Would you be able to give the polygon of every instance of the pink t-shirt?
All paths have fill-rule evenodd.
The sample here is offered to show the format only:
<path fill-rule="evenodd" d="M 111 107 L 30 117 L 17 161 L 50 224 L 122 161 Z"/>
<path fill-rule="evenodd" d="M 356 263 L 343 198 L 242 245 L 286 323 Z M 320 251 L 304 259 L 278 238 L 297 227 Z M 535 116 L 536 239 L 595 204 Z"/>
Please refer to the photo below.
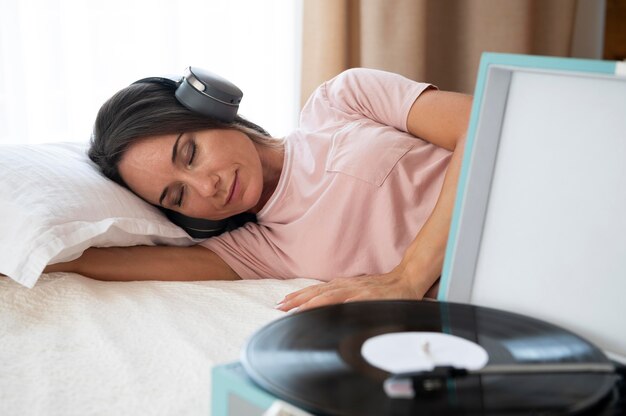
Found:
<path fill-rule="evenodd" d="M 450 158 L 451 152 L 406 133 L 408 113 L 414 101 L 430 85 L 412 81 L 396 74 L 367 69 L 350 69 L 320 86 L 310 97 L 301 114 L 300 127 L 285 138 L 285 154 L 283 170 L 275 192 L 257 216 L 258 224 L 250 223 L 238 229 L 207 240 L 201 244 L 215 252 L 242 278 L 286 278 L 307 277 L 326 281 L 336 278 L 388 272 L 397 265 L 434 208 Z"/>

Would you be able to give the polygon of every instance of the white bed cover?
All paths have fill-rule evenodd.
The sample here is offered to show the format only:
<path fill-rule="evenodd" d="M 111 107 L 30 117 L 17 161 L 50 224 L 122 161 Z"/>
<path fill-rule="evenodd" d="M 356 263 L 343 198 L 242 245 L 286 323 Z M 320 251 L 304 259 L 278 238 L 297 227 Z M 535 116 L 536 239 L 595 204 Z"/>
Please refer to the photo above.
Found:
<path fill-rule="evenodd" d="M 0 275 L 0 415 L 210 415 L 211 368 L 215 365 L 237 360 L 242 346 L 250 335 L 263 325 L 286 314 L 274 309 L 274 303 L 288 293 L 318 282 L 310 279 L 191 282 L 101 282 L 70 273 L 56 273 L 43 276 L 33 289 L 28 289 Z"/>

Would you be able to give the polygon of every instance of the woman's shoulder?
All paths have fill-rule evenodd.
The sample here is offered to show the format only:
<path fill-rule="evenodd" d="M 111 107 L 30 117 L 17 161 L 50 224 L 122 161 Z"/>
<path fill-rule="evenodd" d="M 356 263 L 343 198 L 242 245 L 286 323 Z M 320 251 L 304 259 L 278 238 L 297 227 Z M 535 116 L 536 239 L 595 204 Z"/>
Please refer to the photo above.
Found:
<path fill-rule="evenodd" d="M 363 78 L 364 74 L 374 70 L 360 68 L 353 68 L 345 71 L 318 86 L 309 97 L 304 106 L 300 114 L 300 127 L 309 130 L 314 130 L 330 126 L 341 124 L 347 121 L 352 121 L 360 117 L 359 113 L 351 110 L 351 105 L 345 105 L 345 102 L 350 100 L 351 95 L 350 90 L 355 87 L 354 82 L 357 78 Z"/>
<path fill-rule="evenodd" d="M 431 85 L 427 83 L 417 82 L 395 73 L 375 69 L 363 68 L 352 68 L 341 73 L 318 87 L 310 97 L 303 109 L 301 115 L 301 126 L 311 129 L 317 128 L 321 125 L 334 125 L 362 119 L 366 119 L 405 130 L 408 110 L 417 97 Z"/>

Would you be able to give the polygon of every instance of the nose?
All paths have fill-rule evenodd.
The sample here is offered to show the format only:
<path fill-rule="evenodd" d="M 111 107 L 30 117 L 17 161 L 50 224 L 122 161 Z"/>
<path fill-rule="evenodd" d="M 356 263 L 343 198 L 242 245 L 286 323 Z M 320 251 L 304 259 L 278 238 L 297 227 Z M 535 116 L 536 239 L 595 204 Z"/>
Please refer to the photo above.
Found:
<path fill-rule="evenodd" d="M 219 189 L 220 177 L 214 173 L 209 175 L 192 175 L 187 179 L 187 183 L 194 189 L 197 191 L 200 196 L 205 197 L 212 197 L 217 193 Z"/>

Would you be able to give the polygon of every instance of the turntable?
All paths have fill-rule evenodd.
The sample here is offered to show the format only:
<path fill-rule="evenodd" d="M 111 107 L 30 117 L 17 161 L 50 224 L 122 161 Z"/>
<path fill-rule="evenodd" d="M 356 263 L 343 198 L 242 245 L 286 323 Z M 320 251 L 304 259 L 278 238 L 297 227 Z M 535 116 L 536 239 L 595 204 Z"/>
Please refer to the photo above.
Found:
<path fill-rule="evenodd" d="M 253 335 L 242 352 L 241 361 L 213 369 L 213 415 L 371 415 L 554 414 L 617 415 L 626 413 L 624 386 L 626 355 L 626 216 L 626 71 L 623 63 L 501 54 L 484 54 L 481 62 L 459 186 L 440 287 L 439 301 L 387 301 L 350 303 L 319 308 L 290 315 L 270 323 Z"/>

